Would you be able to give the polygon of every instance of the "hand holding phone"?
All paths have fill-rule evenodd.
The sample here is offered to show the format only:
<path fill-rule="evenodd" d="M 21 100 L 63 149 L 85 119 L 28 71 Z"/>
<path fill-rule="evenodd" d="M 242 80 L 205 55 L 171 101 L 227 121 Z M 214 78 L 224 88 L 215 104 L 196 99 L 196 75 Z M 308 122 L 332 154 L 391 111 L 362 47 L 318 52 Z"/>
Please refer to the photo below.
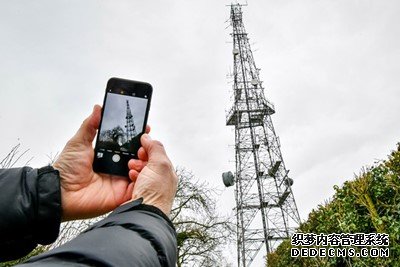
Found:
<path fill-rule="evenodd" d="M 62 220 L 64 221 L 89 218 L 101 215 L 114 209 L 123 203 L 131 199 L 132 196 L 133 184 L 125 177 L 94 172 L 92 166 L 94 158 L 94 152 L 92 144 L 98 130 L 101 118 L 102 109 L 99 105 L 95 105 L 91 115 L 85 119 L 76 133 L 66 144 L 60 155 L 53 164 L 54 168 L 59 171 L 60 176 L 62 213 Z M 146 128 L 146 133 L 150 130 Z"/>

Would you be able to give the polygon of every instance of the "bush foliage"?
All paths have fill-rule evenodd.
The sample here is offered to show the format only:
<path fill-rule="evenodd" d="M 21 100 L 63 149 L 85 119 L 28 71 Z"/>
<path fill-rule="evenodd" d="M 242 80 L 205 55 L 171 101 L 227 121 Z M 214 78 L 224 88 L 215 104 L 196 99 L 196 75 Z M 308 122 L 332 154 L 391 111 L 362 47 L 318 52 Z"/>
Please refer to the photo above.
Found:
<path fill-rule="evenodd" d="M 24 263 L 26 261 L 30 258 L 34 256 L 38 255 L 48 250 L 47 249 L 45 246 L 37 246 L 36 248 L 27 255 L 19 259 L 11 261 L 5 262 L 0 262 L 0 267 L 9 267 Z"/>
<path fill-rule="evenodd" d="M 324 204 L 320 205 L 309 214 L 308 220 L 300 225 L 298 232 L 319 234 L 342 233 L 385 233 L 389 235 L 390 241 L 390 257 L 386 258 L 360 257 L 340 257 L 335 258 L 323 257 L 311 258 L 291 257 L 290 251 L 292 247 L 290 240 L 283 241 L 275 252 L 267 256 L 268 266 L 276 267 L 293 266 L 400 266 L 400 146 L 399 142 L 397 150 L 392 152 L 387 161 L 376 162 L 373 167 L 363 169 L 359 175 L 353 180 L 345 182 L 342 187 L 334 186 L 335 193 L 332 199 Z"/>

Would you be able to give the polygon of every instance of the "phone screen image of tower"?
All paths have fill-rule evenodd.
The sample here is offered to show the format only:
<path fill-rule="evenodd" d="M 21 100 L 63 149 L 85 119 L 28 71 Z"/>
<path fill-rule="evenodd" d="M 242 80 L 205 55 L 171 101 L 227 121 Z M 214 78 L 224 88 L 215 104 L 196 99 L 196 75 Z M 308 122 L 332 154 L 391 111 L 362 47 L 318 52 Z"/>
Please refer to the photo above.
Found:
<path fill-rule="evenodd" d="M 112 93 L 107 93 L 106 99 L 98 142 L 98 148 L 105 150 L 116 152 L 119 151 L 127 153 L 131 153 L 137 150 L 140 145 L 139 139 L 144 127 L 144 122 L 147 104 L 148 99 Z"/>

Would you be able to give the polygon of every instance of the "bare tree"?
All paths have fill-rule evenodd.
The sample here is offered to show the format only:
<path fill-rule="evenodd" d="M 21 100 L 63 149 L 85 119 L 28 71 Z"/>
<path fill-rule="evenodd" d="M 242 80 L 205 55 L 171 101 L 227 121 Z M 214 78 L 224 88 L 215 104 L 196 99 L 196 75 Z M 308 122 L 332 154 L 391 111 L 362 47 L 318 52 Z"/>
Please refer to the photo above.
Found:
<path fill-rule="evenodd" d="M 25 156 L 29 150 L 30 149 L 27 149 L 21 152 L 20 149 L 21 149 L 21 145 L 19 142 L 18 144 L 11 148 L 10 152 L 0 161 L 0 168 L 11 168 L 20 160 Z M 32 157 L 23 165 L 25 166 L 29 165 L 30 161 L 34 158 Z"/>
<path fill-rule="evenodd" d="M 211 188 L 207 183 L 198 181 L 192 173 L 182 168 L 177 168 L 177 172 L 179 179 L 178 189 L 171 214 L 171 218 L 177 230 L 178 256 L 177 266 L 221 266 L 221 263 L 225 261 L 223 257 L 222 251 L 234 235 L 233 225 L 227 217 L 219 216 L 216 210 L 216 198 L 218 194 L 215 188 Z"/>

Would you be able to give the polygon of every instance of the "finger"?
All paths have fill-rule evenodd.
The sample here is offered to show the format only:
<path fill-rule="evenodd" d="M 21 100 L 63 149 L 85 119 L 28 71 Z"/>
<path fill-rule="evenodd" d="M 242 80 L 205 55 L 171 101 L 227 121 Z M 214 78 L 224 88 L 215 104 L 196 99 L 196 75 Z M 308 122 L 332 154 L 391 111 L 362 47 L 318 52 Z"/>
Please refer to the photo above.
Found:
<path fill-rule="evenodd" d="M 151 129 L 152 128 L 148 125 L 146 125 L 145 133 L 148 134 L 150 133 Z"/>
<path fill-rule="evenodd" d="M 98 128 L 100 123 L 101 117 L 101 108 L 99 105 L 95 105 L 93 109 L 92 113 L 89 117 L 84 120 L 81 126 L 73 138 L 77 141 L 88 143 L 92 143 L 96 134 Z"/>
<path fill-rule="evenodd" d="M 168 159 L 163 145 L 160 141 L 152 140 L 151 137 L 147 134 L 143 134 L 141 138 L 141 144 L 148 156 L 148 161 L 156 161 Z"/>
<path fill-rule="evenodd" d="M 131 169 L 129 172 L 129 177 L 131 180 L 131 181 L 135 183 L 139 175 L 139 172 L 135 171 L 137 170 Z"/>
<path fill-rule="evenodd" d="M 101 119 L 101 114 L 102 108 L 101 106 L 96 104 L 93 109 L 92 116 L 93 114 L 91 121 L 91 126 L 97 130 L 99 127 Z"/>
<path fill-rule="evenodd" d="M 148 156 L 144 148 L 142 147 L 140 147 L 138 151 L 138 158 L 143 161 L 148 161 Z"/>
<path fill-rule="evenodd" d="M 139 172 L 146 166 L 147 162 L 145 162 L 141 160 L 135 159 L 131 159 L 128 163 L 128 167 L 129 169 L 133 169 Z"/>

